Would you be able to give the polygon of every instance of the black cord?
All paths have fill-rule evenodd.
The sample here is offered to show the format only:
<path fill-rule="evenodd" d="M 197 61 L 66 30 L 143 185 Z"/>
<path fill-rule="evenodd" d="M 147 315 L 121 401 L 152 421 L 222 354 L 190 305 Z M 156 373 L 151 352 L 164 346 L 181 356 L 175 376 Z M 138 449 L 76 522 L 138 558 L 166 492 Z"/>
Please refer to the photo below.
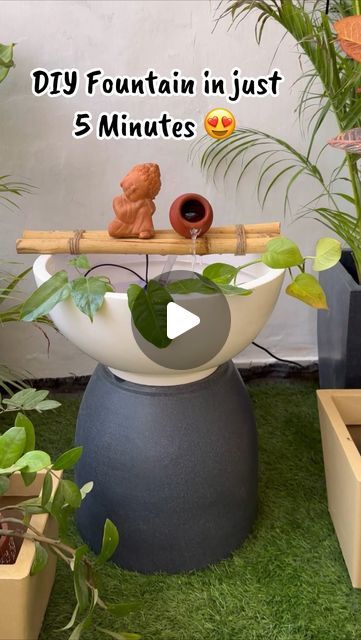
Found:
<path fill-rule="evenodd" d="M 106 266 L 109 267 L 109 266 L 114 267 L 120 268 L 128 271 L 132 273 L 144 282 L 148 281 L 144 278 L 142 276 L 132 269 L 124 266 L 112 263 L 101 263 L 101 264 L 91 267 L 84 275 L 85 278 L 90 272 L 100 267 Z"/>
<path fill-rule="evenodd" d="M 326 11 L 325 9 L 326 16 L 329 12 L 329 6 L 330 0 L 326 0 Z"/>
<path fill-rule="evenodd" d="M 303 369 L 305 365 L 301 365 L 301 364 L 294 361 L 278 357 L 279 356 L 274 355 L 271 351 L 264 347 L 253 341 L 252 344 L 258 348 L 264 351 L 273 358 L 278 361 L 288 363 Z"/>
<path fill-rule="evenodd" d="M 146 254 L 146 261 L 145 278 L 132 269 L 124 266 L 112 263 L 102 263 L 98 265 L 91 267 L 84 275 L 85 277 L 91 272 L 99 267 L 108 266 L 120 268 L 126 270 L 130 272 L 147 284 L 148 284 L 149 268 L 149 256 L 150 255 Z M 278 357 L 266 348 L 253 341 L 252 344 L 265 352 L 273 358 L 278 361 L 288 363 L 300 368 L 304 368 L 304 366 L 294 361 Z"/>
<path fill-rule="evenodd" d="M 146 254 L 146 264 L 145 277 L 145 281 L 148 285 L 149 266 L 149 256 L 150 255 Z"/>

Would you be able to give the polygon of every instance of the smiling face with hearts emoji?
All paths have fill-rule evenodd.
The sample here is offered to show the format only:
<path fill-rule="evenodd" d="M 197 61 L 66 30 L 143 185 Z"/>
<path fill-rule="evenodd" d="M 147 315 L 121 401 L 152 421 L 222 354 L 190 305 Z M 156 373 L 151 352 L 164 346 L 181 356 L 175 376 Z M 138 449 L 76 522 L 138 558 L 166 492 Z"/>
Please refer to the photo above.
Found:
<path fill-rule="evenodd" d="M 232 113 L 226 109 L 218 108 L 220 109 L 214 109 L 208 112 L 204 120 L 204 126 L 207 134 L 216 139 L 223 139 L 232 134 L 235 128 L 235 119 Z"/>

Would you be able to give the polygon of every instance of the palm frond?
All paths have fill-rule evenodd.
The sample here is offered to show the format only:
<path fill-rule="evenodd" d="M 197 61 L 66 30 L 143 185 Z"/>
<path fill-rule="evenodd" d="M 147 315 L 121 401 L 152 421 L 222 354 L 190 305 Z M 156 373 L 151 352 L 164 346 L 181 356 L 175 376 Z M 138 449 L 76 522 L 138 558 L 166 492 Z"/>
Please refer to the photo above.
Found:
<path fill-rule="evenodd" d="M 33 192 L 34 187 L 28 183 L 20 182 L 9 180 L 10 176 L 8 175 L 0 176 L 0 201 L 8 203 L 10 207 L 14 207 L 19 208 L 13 197 L 14 196 L 20 197 L 25 194 L 29 194 Z"/>
<path fill-rule="evenodd" d="M 266 24 L 272 19 L 294 38 L 299 54 L 301 74 L 294 84 L 302 83 L 296 110 L 304 135 L 308 135 L 308 148 L 305 154 L 301 153 L 284 140 L 263 132 L 252 129 L 240 129 L 226 141 L 212 143 L 202 151 L 201 167 L 214 177 L 223 169 L 223 178 L 235 164 L 238 168 L 237 187 L 250 167 L 259 159 L 261 164 L 258 180 L 258 197 L 263 205 L 274 188 L 280 185 L 283 177 L 289 176 L 285 190 L 284 208 L 290 208 L 289 194 L 293 186 L 301 176 L 312 177 L 321 187 L 321 194 L 312 200 L 313 211 L 325 225 L 339 235 L 353 250 L 356 263 L 361 279 L 361 181 L 357 165 L 358 156 L 348 153 L 326 181 L 318 168 L 318 162 L 326 147 L 324 140 L 318 145 L 320 131 L 328 113 L 332 112 L 336 120 L 335 133 L 361 128 L 361 65 L 344 54 L 337 41 L 337 36 L 332 27 L 333 22 L 354 14 L 353 0 L 332 0 L 328 16 L 325 12 L 327 3 L 323 0 L 226 0 L 219 4 L 219 19 L 229 17 L 234 28 L 251 13 L 256 15 L 255 25 L 257 42 L 261 42 Z M 352 214 L 343 211 L 345 202 L 354 208 Z M 345 194 L 339 186 L 342 180 L 348 188 Z M 325 196 L 327 200 L 327 206 L 321 206 L 320 201 Z M 302 208 L 302 216 L 308 211 L 309 203 Z M 349 172 L 349 178 L 343 174 L 346 168 Z"/>
<path fill-rule="evenodd" d="M 262 159 L 257 184 L 257 196 L 263 208 L 272 190 L 276 187 L 283 176 L 288 172 L 292 172 L 288 185 L 285 189 L 284 210 L 288 207 L 290 189 L 303 174 L 317 181 L 321 186 L 323 193 L 329 193 L 328 187 L 320 170 L 310 159 L 307 155 L 301 153 L 286 141 L 265 132 L 253 129 L 246 129 L 238 128 L 227 140 L 211 143 L 201 156 L 201 168 L 216 179 L 219 172 L 225 180 L 234 165 L 238 166 L 238 172 L 237 187 L 252 164 Z M 203 138 L 199 141 L 198 146 L 202 145 Z M 264 185 L 269 177 L 268 186 Z M 194 150 L 197 152 L 197 145 Z"/>
<path fill-rule="evenodd" d="M 29 385 L 26 385 L 23 381 L 27 374 L 24 372 L 20 372 L 12 369 L 6 365 L 0 362 L 0 389 L 11 395 L 14 391 L 14 389 L 19 389 L 24 388 Z"/>

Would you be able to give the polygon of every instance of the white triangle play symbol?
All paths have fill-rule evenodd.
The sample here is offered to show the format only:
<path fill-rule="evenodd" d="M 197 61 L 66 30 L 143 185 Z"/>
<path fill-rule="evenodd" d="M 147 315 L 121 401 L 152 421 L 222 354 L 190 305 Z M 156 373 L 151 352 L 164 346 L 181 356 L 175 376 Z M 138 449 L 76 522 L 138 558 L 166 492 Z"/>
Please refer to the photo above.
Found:
<path fill-rule="evenodd" d="M 173 339 L 185 333 L 200 324 L 200 317 L 179 305 L 173 302 L 167 303 L 167 336 L 169 339 Z"/>

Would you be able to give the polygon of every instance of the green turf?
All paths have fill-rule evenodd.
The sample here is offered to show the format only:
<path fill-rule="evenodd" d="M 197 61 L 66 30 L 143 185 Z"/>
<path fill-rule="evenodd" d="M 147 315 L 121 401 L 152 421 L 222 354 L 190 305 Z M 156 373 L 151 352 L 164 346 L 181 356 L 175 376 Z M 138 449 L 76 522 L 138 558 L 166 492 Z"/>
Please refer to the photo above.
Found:
<path fill-rule="evenodd" d="M 327 511 L 321 447 L 315 398 L 315 386 L 309 383 L 269 382 L 249 385 L 257 418 L 260 456 L 258 517 L 252 536 L 230 559 L 200 572 L 175 576 L 143 576 L 123 571 L 111 564 L 104 570 L 104 587 L 107 598 L 115 601 L 140 599 L 143 604 L 142 610 L 129 616 L 125 621 L 115 621 L 114 630 L 125 628 L 142 633 L 146 640 L 361 640 L 361 593 L 352 588 Z M 71 445 L 78 403 L 78 399 L 70 396 L 61 396 L 62 408 L 56 412 L 38 418 L 38 444 L 49 449 L 54 454 Z M 56 581 L 41 635 L 41 640 L 63 639 L 66 635 L 55 631 L 68 621 L 71 612 L 72 592 L 71 577 L 59 563 Z M 99 640 L 105 637 L 91 631 L 85 638 Z"/>

